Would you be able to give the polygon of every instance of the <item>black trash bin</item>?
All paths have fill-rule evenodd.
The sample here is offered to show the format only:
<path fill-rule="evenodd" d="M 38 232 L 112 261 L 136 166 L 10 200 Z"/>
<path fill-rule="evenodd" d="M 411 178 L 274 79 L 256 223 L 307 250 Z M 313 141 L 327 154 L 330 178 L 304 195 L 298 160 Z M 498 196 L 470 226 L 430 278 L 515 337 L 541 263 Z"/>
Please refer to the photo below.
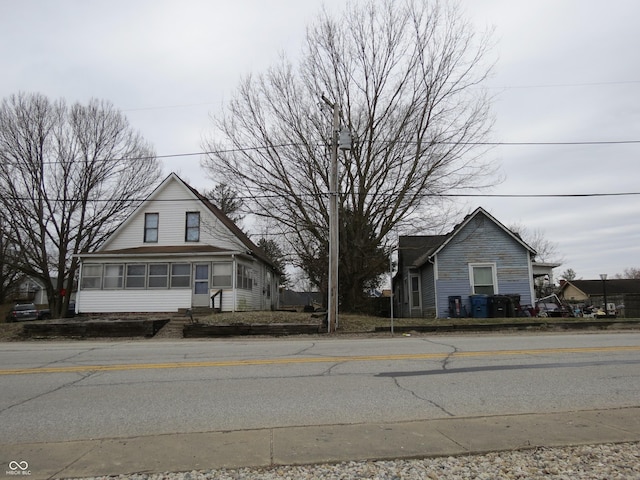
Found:
<path fill-rule="evenodd" d="M 489 297 L 488 306 L 488 312 L 490 318 L 501 318 L 509 316 L 510 309 L 514 308 L 510 306 L 511 300 L 508 296 L 502 295 L 494 295 Z"/>
<path fill-rule="evenodd" d="M 507 294 L 506 296 L 510 298 L 511 302 L 508 306 L 508 317 L 518 317 L 523 316 L 522 308 L 520 302 L 521 296 L 518 294 Z"/>

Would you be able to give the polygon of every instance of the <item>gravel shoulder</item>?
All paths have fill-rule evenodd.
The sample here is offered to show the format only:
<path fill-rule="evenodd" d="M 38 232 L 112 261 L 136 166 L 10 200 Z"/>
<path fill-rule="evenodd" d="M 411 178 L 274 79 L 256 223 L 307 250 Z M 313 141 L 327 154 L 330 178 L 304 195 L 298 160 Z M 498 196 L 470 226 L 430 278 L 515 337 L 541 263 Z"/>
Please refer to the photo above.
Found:
<path fill-rule="evenodd" d="M 540 448 L 525 450 L 496 452 L 487 454 L 405 460 L 393 460 L 297 466 L 276 466 L 265 468 L 220 469 L 185 472 L 167 472 L 152 474 L 145 473 L 102 477 L 86 477 L 82 480 L 109 479 L 158 480 L 162 479 L 177 480 L 202 480 L 206 479 L 227 480 L 253 479 L 258 480 L 288 479 L 295 480 L 316 479 L 333 480 L 354 479 L 401 480 L 446 479 L 451 480 L 474 479 L 497 480 L 506 479 L 547 480 L 580 480 L 613 479 L 640 480 L 640 443 L 621 443 L 557 448 Z"/>

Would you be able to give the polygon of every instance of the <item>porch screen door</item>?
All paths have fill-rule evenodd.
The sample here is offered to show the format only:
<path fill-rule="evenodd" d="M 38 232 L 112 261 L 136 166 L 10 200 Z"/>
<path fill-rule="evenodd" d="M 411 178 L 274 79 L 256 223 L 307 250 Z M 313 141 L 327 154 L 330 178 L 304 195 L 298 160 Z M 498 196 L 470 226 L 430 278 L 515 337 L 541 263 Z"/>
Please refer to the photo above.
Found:
<path fill-rule="evenodd" d="M 193 272 L 194 272 L 193 291 L 192 300 L 192 306 L 197 307 L 205 307 L 210 305 L 209 284 L 210 272 L 210 266 L 207 262 L 202 264 L 195 264 Z"/>

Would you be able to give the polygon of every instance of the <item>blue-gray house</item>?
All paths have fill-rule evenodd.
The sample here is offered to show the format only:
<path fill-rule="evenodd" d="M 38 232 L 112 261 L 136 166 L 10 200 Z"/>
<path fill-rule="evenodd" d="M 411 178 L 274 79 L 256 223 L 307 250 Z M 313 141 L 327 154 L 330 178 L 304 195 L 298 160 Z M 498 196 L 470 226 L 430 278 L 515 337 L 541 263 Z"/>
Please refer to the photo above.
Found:
<path fill-rule="evenodd" d="M 499 300 L 503 296 L 517 298 L 522 306 L 534 304 L 534 287 L 532 262 L 536 252 L 517 235 L 502 224 L 482 208 L 477 208 L 448 234 L 431 236 L 404 236 L 399 238 L 398 263 L 398 272 L 394 278 L 395 309 L 399 317 L 430 317 L 443 318 L 459 316 L 485 316 L 475 308 L 477 302 L 486 302 L 485 296 Z"/>

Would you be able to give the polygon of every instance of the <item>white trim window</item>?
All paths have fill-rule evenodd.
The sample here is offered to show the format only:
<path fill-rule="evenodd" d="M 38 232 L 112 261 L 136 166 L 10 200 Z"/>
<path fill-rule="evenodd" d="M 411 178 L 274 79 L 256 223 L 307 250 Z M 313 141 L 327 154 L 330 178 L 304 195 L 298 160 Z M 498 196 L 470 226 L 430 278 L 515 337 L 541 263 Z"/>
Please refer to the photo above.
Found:
<path fill-rule="evenodd" d="M 145 213 L 144 243 L 158 243 L 159 221 L 159 213 Z"/>
<path fill-rule="evenodd" d="M 185 242 L 199 242 L 200 228 L 200 212 L 186 212 Z"/>
<path fill-rule="evenodd" d="M 216 263 L 212 264 L 212 286 L 217 288 L 224 287 L 232 287 L 232 263 L 228 262 L 223 263 Z"/>
<path fill-rule="evenodd" d="M 238 289 L 253 290 L 253 270 L 245 265 L 239 264 L 238 263 L 237 270 L 236 286 Z"/>
<path fill-rule="evenodd" d="M 498 288 L 495 263 L 477 263 L 475 264 L 469 264 L 469 275 L 472 294 L 479 294 L 494 295 L 498 293 Z"/>
<path fill-rule="evenodd" d="M 124 264 L 104 264 L 104 289 L 119 289 L 123 288 L 124 272 Z"/>
<path fill-rule="evenodd" d="M 191 284 L 191 264 L 187 263 L 175 263 L 171 265 L 171 288 L 190 288 Z"/>
<path fill-rule="evenodd" d="M 161 288 L 167 289 L 168 285 L 168 263 L 150 263 L 148 269 L 148 286 L 150 289 Z"/>
<path fill-rule="evenodd" d="M 125 284 L 127 289 L 140 289 L 145 288 L 146 276 L 146 272 L 147 268 L 146 264 L 126 264 L 126 277 Z"/>
<path fill-rule="evenodd" d="M 84 264 L 82 268 L 82 274 L 81 289 L 102 289 L 102 282 L 103 266 L 100 264 Z"/>

